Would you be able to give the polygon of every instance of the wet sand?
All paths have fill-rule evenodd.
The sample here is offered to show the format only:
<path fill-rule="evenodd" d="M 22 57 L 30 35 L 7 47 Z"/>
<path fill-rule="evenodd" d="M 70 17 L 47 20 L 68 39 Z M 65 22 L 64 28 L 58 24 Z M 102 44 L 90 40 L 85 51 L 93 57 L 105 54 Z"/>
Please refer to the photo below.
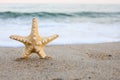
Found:
<path fill-rule="evenodd" d="M 15 59 L 21 57 L 23 50 L 23 48 L 11 48 L 1 47 L 0 50 L 0 80 L 120 80 L 120 42 L 115 42 L 117 43 L 110 43 L 92 44 L 73 45 L 65 45 L 47 46 L 45 49 L 46 54 L 52 57 L 52 59 L 39 59 L 39 58 L 36 54 L 32 54 L 28 59 L 22 60 L 17 60 Z"/>

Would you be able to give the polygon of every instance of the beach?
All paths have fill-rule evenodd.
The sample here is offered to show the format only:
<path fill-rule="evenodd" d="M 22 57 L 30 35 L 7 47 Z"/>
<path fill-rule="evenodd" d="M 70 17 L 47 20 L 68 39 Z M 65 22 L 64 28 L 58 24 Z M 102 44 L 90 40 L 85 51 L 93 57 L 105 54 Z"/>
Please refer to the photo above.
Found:
<path fill-rule="evenodd" d="M 37 4 L 33 3 L 29 4 L 0 4 L 0 34 L 2 34 L 0 38 L 0 80 L 120 80 L 120 4 Z M 39 36 L 44 39 L 52 35 L 57 34 L 60 36 L 45 47 L 45 53 L 52 58 L 45 59 L 41 59 L 35 54 L 30 55 L 28 59 L 22 59 L 24 60 L 19 59 L 22 55 L 25 46 L 21 43 L 10 39 L 10 36 L 13 35 L 28 36 L 31 32 L 32 20 L 34 16 L 38 22 L 38 28 Z"/>
<path fill-rule="evenodd" d="M 17 58 L 21 57 L 23 51 L 23 47 L 17 47 L 19 48 L 11 47 L 1 47 L 0 50 L 0 80 L 120 80 L 120 42 L 116 42 L 112 43 L 108 43 L 90 44 L 84 44 L 74 45 L 76 44 L 68 45 L 49 45 L 45 47 L 45 51 L 47 55 L 51 56 L 53 58 L 47 59 L 39 59 L 39 58 L 36 54 L 32 54 L 28 59 L 18 60 Z"/>

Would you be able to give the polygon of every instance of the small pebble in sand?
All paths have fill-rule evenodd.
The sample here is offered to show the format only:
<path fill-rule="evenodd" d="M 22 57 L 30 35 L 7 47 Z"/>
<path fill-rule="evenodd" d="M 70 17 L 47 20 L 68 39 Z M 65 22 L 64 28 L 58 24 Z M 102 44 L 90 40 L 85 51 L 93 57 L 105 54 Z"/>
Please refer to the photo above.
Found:
<path fill-rule="evenodd" d="M 87 77 L 90 79 L 91 79 L 91 77 Z"/>
<path fill-rule="evenodd" d="M 60 78 L 53 78 L 55 79 L 51 79 L 54 80 L 64 80 Z"/>
<path fill-rule="evenodd" d="M 76 80 L 81 80 L 79 79 L 73 79 Z"/>
<path fill-rule="evenodd" d="M 112 57 L 112 55 L 107 55 L 110 57 Z"/>

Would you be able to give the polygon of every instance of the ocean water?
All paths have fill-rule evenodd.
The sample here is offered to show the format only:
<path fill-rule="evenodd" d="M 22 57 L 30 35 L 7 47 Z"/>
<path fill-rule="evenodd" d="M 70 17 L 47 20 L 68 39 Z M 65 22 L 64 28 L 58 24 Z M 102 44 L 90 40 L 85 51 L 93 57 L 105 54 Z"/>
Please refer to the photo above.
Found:
<path fill-rule="evenodd" d="M 30 33 L 31 27 L 32 18 L 35 17 L 38 19 L 39 27 L 39 32 L 42 37 L 46 37 L 55 34 L 59 34 L 59 38 L 50 43 L 50 45 L 54 45 L 73 44 L 90 44 L 97 43 L 112 42 L 116 42 L 120 41 L 120 5 L 115 5 L 91 4 L 0 4 L 0 35 L 1 33 L 0 40 L 0 47 L 16 47 L 23 46 L 23 44 L 13 40 L 9 39 L 9 36 L 13 34 L 19 35 L 26 36 Z"/>

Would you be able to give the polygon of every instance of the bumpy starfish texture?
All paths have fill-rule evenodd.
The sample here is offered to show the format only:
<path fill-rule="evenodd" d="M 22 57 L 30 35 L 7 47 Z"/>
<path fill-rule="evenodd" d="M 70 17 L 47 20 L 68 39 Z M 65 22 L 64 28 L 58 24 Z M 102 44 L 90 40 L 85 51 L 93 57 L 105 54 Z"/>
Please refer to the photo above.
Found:
<path fill-rule="evenodd" d="M 38 24 L 36 18 L 33 18 L 32 21 L 32 27 L 31 32 L 29 36 L 25 36 L 24 38 L 24 36 L 12 35 L 11 34 L 10 38 L 21 42 L 25 45 L 25 49 L 22 57 L 20 58 L 24 59 L 29 57 L 28 56 L 32 53 L 37 53 L 40 58 L 45 58 L 49 57 L 45 54 L 44 50 L 44 46 L 50 42 L 58 37 L 58 35 L 54 35 L 46 38 L 41 38 L 39 35 L 38 28 Z"/>

